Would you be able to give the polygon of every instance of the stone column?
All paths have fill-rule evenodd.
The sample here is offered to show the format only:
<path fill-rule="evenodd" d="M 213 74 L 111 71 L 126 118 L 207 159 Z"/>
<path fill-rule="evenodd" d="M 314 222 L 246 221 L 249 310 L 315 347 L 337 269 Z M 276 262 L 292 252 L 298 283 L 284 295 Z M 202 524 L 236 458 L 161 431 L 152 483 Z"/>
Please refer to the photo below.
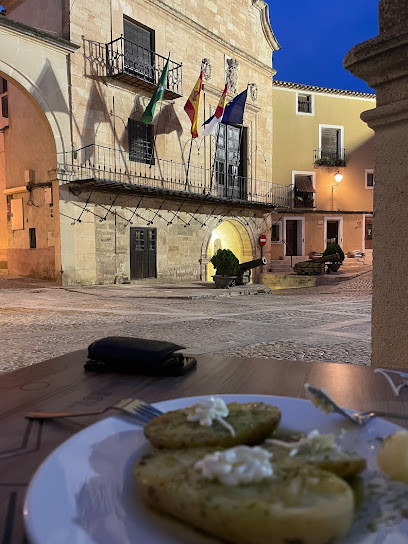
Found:
<path fill-rule="evenodd" d="M 375 132 L 375 178 L 374 201 L 373 272 L 372 355 L 373 366 L 408 368 L 408 89 L 408 0 L 380 0 L 379 5 L 380 32 L 377 37 L 354 47 L 347 55 L 344 61 L 345 68 L 375 89 L 377 96 L 377 108 L 362 113 L 361 117 Z"/>

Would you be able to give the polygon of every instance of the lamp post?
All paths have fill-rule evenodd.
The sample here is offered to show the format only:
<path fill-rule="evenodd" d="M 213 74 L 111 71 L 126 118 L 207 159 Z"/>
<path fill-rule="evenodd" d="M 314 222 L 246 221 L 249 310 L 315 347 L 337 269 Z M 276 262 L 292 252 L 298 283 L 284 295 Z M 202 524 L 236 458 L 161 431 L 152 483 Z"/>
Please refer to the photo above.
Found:
<path fill-rule="evenodd" d="M 339 187 L 339 185 L 343 178 L 343 175 L 340 171 L 336 171 L 338 172 L 334 175 L 334 179 L 336 183 L 332 185 L 331 189 L 332 191 L 332 210 L 334 210 L 334 198 L 333 194 L 335 189 Z"/>

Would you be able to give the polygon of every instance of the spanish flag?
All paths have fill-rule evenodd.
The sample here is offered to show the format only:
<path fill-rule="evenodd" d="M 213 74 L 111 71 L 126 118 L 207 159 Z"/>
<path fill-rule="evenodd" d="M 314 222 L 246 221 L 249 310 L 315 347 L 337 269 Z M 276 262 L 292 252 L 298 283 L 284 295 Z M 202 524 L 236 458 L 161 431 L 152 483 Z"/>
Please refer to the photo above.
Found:
<path fill-rule="evenodd" d="M 201 71 L 200 75 L 185 105 L 184 109 L 192 122 L 191 131 L 192 138 L 197 138 L 198 136 L 197 124 L 198 118 L 198 113 L 200 104 L 201 94 L 203 82 L 203 71 Z"/>

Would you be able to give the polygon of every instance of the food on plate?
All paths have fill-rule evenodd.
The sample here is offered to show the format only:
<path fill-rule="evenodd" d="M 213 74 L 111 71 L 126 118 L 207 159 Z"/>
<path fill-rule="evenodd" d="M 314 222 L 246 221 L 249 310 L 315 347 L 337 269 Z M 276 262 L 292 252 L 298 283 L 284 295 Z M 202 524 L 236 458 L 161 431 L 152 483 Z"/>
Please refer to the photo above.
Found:
<path fill-rule="evenodd" d="M 349 478 L 358 474 L 366 468 L 366 460 L 356 454 L 352 454 L 344 451 L 335 443 L 334 435 L 330 434 L 321 434 L 317 431 L 312 431 L 307 436 L 296 441 L 284 441 L 273 438 L 265 441 L 261 446 L 272 453 L 274 462 L 289 466 L 297 464 L 311 464 L 333 473 L 342 478 Z"/>
<path fill-rule="evenodd" d="M 281 413 L 278 408 L 261 402 L 240 404 L 233 401 L 227 405 L 220 399 L 211 397 L 207 400 L 200 401 L 191 406 L 184 409 L 168 412 L 153 419 L 144 428 L 145 435 L 156 448 L 192 448 L 208 446 L 230 447 L 239 444 L 255 445 L 261 442 L 273 433 L 280 421 Z"/>
<path fill-rule="evenodd" d="M 273 463 L 272 455 L 259 447 L 238 446 L 227 450 L 211 448 L 192 448 L 181 450 L 160 450 L 145 456 L 135 465 L 134 473 L 143 499 L 151 506 L 176 517 L 222 539 L 239 544 L 263 544 L 270 541 L 276 544 L 300 543 L 305 544 L 325 544 L 346 533 L 352 523 L 354 507 L 353 492 L 347 483 L 333 474 L 310 465 L 298 465 L 291 467 Z"/>
<path fill-rule="evenodd" d="M 377 452 L 377 461 L 379 466 L 391 479 L 403 482 L 408 484 L 408 431 L 404 430 L 400 430 L 394 434 L 387 437 Z"/>

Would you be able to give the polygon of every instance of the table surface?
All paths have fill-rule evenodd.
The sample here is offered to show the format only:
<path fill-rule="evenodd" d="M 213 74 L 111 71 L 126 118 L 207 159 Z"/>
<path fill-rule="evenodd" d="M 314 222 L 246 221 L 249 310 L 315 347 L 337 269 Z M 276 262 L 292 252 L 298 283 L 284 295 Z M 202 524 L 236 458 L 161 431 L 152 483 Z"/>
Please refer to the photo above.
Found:
<path fill-rule="evenodd" d="M 275 395 L 305 398 L 304 384 L 308 383 L 326 390 L 342 406 L 362 410 L 376 409 L 407 415 L 407 423 L 399 421 L 403 426 L 408 426 L 408 388 L 403 388 L 400 397 L 395 397 L 383 376 L 374 373 L 371 368 L 343 364 L 302 362 L 296 361 L 231 357 L 218 357 L 210 355 L 197 355 L 198 367 L 184 377 L 152 377 L 118 374 L 102 374 L 84 371 L 83 366 L 87 357 L 84 349 L 0 376 L 0 544 L 27 542 L 24 533 L 22 517 L 23 504 L 27 485 L 40 464 L 58 445 L 85 427 L 116 412 L 110 410 L 102 415 L 39 422 L 26 420 L 25 414 L 30 411 L 58 411 L 65 410 L 88 411 L 103 409 L 126 397 L 133 397 L 152 402 L 181 397 L 206 394 L 252 394 Z"/>

